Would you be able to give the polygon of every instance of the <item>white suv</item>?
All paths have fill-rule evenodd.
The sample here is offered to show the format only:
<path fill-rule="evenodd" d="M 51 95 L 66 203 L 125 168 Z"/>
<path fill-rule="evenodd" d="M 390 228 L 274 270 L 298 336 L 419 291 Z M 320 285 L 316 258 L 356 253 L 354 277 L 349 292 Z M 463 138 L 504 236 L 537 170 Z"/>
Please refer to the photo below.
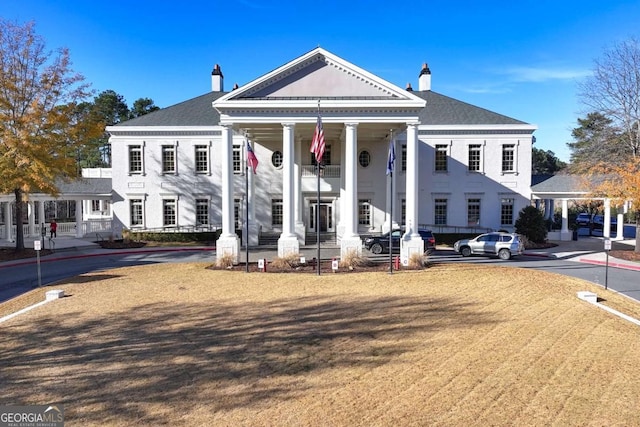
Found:
<path fill-rule="evenodd" d="M 463 239 L 454 243 L 454 250 L 465 257 L 472 255 L 484 255 L 497 256 L 501 259 L 508 260 L 512 257 L 523 253 L 524 246 L 518 234 L 494 232 L 480 235 L 472 239 Z"/>

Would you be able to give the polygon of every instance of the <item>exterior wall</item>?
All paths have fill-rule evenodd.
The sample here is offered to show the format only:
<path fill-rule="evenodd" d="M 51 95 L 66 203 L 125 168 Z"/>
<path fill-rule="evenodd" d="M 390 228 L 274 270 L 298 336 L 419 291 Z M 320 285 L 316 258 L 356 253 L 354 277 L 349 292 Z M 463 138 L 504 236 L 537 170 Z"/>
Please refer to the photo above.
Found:
<path fill-rule="evenodd" d="M 481 213 L 478 227 L 514 230 L 500 221 L 501 201 L 502 197 L 514 199 L 513 224 L 521 209 L 529 204 L 532 135 L 485 134 L 481 135 L 419 135 L 419 225 L 434 228 L 434 199 L 447 198 L 447 225 L 451 227 L 465 227 L 470 225 L 467 221 L 467 198 L 481 199 Z M 177 198 L 178 228 L 195 227 L 195 199 L 207 197 L 210 201 L 210 225 L 221 225 L 221 179 L 220 136 L 178 136 L 168 137 L 112 137 L 113 173 L 113 211 L 115 228 L 129 227 L 130 212 L 129 199 L 142 198 L 144 205 L 144 229 L 163 229 L 162 199 Z M 380 232 L 388 214 L 387 193 L 389 189 L 389 179 L 386 173 L 388 141 L 358 143 L 358 156 L 364 149 L 370 153 L 371 159 L 368 167 L 357 166 L 358 182 L 358 198 L 371 200 L 371 226 L 359 225 L 358 233 Z M 257 173 L 252 179 L 254 198 L 255 222 L 262 231 L 280 231 L 281 227 L 272 225 L 271 210 L 272 198 L 282 198 L 282 166 L 276 168 L 271 161 L 274 152 L 283 150 L 280 143 L 265 144 L 252 144 L 259 163 Z M 401 208 L 406 189 L 406 176 L 401 166 L 404 135 L 398 135 L 396 145 L 397 158 L 394 176 L 394 220 L 402 225 Z M 234 199 L 240 200 L 240 223 L 244 222 L 245 214 L 245 141 L 243 137 L 235 135 L 233 143 L 242 145 L 242 174 L 234 174 Z M 309 227 L 309 203 L 316 200 L 316 177 L 301 178 L 301 221 Z M 177 145 L 177 174 L 161 174 L 161 150 L 163 145 Z M 322 200 L 334 200 L 334 227 L 338 224 L 340 217 L 340 184 L 329 185 L 327 179 L 322 182 Z M 129 174 L 128 149 L 129 145 L 143 145 L 144 174 Z M 210 146 L 210 174 L 195 174 L 195 145 Z M 516 173 L 502 173 L 502 147 L 506 144 L 515 145 Z M 440 144 L 449 146 L 448 172 L 435 172 L 435 147 Z M 468 172 L 468 148 L 470 144 L 481 144 L 481 172 Z M 333 165 L 341 165 L 343 143 L 330 140 Z M 302 141 L 298 146 L 302 151 L 300 158 L 303 166 L 310 164 L 309 141 Z"/>

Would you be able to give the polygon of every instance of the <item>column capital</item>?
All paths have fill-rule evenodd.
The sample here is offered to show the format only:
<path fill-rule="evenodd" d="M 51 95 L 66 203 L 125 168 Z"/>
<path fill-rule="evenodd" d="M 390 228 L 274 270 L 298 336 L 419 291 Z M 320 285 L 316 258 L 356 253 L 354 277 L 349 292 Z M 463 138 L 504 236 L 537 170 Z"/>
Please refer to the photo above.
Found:
<path fill-rule="evenodd" d="M 295 128 L 296 123 L 294 122 L 283 122 L 280 124 L 284 127 L 282 128 Z"/>
<path fill-rule="evenodd" d="M 409 127 L 416 127 L 421 123 L 418 121 L 408 121 L 407 123 L 406 121 L 406 126 Z"/>
<path fill-rule="evenodd" d="M 344 125 L 346 127 L 357 127 L 359 124 L 359 122 L 345 122 Z"/>

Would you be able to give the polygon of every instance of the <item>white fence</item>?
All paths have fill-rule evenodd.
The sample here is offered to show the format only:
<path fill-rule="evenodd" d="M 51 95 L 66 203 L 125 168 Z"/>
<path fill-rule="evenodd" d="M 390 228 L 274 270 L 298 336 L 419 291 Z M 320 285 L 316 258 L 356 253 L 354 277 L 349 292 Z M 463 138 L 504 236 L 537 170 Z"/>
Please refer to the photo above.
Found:
<path fill-rule="evenodd" d="M 112 230 L 112 221 L 110 220 L 95 220 L 85 221 L 80 224 L 81 230 L 80 238 L 97 233 L 104 233 L 109 234 Z M 78 236 L 76 222 L 61 222 L 57 224 L 57 236 Z M 28 237 L 41 236 L 42 234 L 42 229 L 40 224 L 28 225 L 30 224 L 23 224 L 23 235 Z M 0 236 L 6 236 L 6 225 L 2 224 L 0 227 Z M 45 227 L 46 236 L 49 235 L 50 229 L 50 224 L 46 222 Z M 16 226 L 13 224 L 11 235 L 16 236 Z"/>

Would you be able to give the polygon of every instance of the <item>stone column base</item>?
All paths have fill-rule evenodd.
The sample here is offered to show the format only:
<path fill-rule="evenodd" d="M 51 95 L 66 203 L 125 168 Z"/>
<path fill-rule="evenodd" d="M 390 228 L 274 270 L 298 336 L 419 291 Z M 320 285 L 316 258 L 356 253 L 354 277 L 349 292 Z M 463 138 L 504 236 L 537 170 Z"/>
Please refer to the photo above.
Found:
<path fill-rule="evenodd" d="M 223 257 L 231 255 L 233 259 L 233 265 L 238 264 L 240 241 L 237 235 L 232 235 L 225 237 L 220 236 L 216 243 L 216 253 L 217 261 L 220 261 Z"/>
<path fill-rule="evenodd" d="M 362 256 L 362 242 L 359 236 L 355 235 L 350 237 L 343 237 L 340 242 L 341 250 L 340 254 L 342 258 L 353 252 L 358 256 Z"/>
<path fill-rule="evenodd" d="M 299 243 L 297 235 L 286 236 L 282 236 L 278 240 L 278 257 L 283 258 L 293 254 L 299 254 Z"/>
<path fill-rule="evenodd" d="M 400 242 L 400 253 L 401 261 L 403 266 L 408 266 L 410 258 L 415 254 L 419 254 L 421 257 L 424 253 L 424 242 L 419 234 L 413 235 L 405 233 L 402 238 Z"/>

